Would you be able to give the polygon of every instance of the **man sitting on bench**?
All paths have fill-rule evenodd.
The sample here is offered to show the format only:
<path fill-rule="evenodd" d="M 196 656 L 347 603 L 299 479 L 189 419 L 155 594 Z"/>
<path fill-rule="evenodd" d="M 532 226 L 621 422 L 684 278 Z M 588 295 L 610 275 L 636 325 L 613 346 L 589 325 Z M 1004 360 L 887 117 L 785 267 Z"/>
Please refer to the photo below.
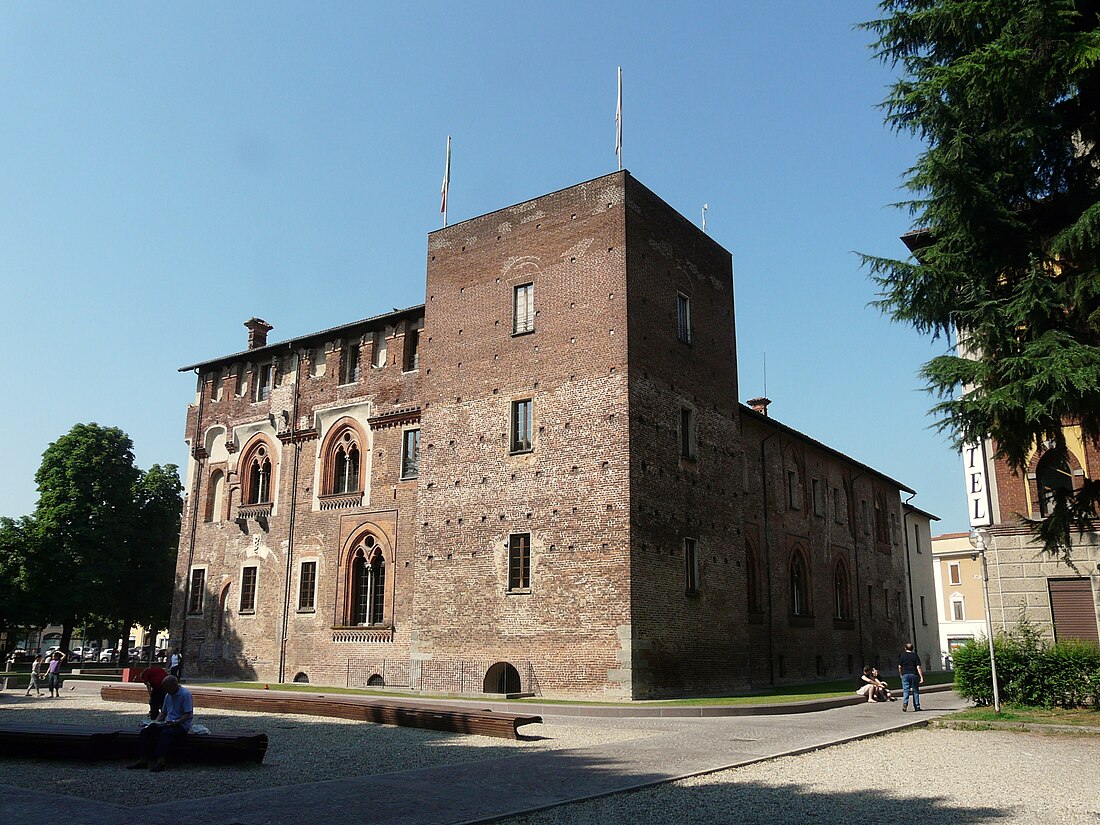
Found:
<path fill-rule="evenodd" d="M 162 772 L 166 766 L 166 756 L 171 747 L 190 732 L 193 720 L 193 701 L 191 692 L 179 684 L 177 677 L 169 675 L 164 678 L 161 684 L 165 694 L 161 711 L 156 720 L 142 729 L 140 736 L 142 758 L 127 767 L 134 769 L 148 767 L 151 772 Z"/>

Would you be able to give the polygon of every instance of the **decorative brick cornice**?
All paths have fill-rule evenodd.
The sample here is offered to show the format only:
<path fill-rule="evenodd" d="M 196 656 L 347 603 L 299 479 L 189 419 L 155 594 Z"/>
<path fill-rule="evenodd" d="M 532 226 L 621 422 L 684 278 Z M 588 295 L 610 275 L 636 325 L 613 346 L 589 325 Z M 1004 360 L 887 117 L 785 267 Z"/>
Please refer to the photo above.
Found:
<path fill-rule="evenodd" d="M 421 410 L 418 405 L 417 407 L 404 408 L 381 414 L 368 419 L 368 423 L 372 430 L 376 430 L 389 427 L 401 426 L 408 423 L 418 423 L 420 420 Z"/>
<path fill-rule="evenodd" d="M 198 460 L 202 460 L 208 458 L 208 453 L 203 445 L 199 444 L 192 448 L 191 455 Z"/>
<path fill-rule="evenodd" d="M 394 627 L 333 627 L 332 632 L 332 640 L 336 643 L 388 643 L 394 640 Z"/>
<path fill-rule="evenodd" d="M 265 520 L 271 517 L 273 509 L 273 503 L 263 503 L 265 504 L 245 505 L 238 506 L 238 518 L 258 521 L 262 519 Z"/>
<path fill-rule="evenodd" d="M 329 510 L 354 508 L 362 506 L 363 498 L 363 491 L 357 491 L 350 493 L 344 493 L 323 495 L 319 496 L 320 510 Z"/>
<path fill-rule="evenodd" d="M 306 430 L 288 430 L 278 433 L 279 440 L 284 443 L 297 443 L 315 439 L 319 436 L 319 432 L 314 428 Z"/>

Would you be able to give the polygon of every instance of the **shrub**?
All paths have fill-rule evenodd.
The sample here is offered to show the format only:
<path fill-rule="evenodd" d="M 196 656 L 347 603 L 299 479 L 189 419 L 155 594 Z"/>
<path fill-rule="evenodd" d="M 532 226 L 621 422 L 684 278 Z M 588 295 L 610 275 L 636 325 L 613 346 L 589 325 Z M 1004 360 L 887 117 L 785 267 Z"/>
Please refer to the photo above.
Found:
<path fill-rule="evenodd" d="M 1050 677 L 1049 704 L 1068 708 L 1078 707 L 1094 699 L 1096 690 L 1093 680 L 1100 674 L 1100 648 L 1095 643 L 1073 639 L 1056 642 L 1047 652 L 1046 659 Z"/>

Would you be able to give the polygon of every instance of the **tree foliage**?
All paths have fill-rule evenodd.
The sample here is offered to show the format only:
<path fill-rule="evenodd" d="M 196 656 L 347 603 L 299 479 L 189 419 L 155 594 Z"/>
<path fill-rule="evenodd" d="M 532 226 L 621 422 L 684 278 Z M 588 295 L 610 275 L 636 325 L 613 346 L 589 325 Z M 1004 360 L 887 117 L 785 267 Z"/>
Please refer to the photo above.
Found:
<path fill-rule="evenodd" d="M 1066 450 L 1063 423 L 1077 424 L 1094 444 L 1100 435 L 1100 32 L 1100 0 L 884 0 L 881 18 L 861 25 L 876 36 L 877 56 L 901 72 L 884 104 L 889 125 L 922 139 L 926 147 L 906 176 L 911 198 L 902 204 L 913 215 L 916 231 L 906 238 L 918 261 L 864 256 L 880 289 L 877 307 L 933 338 L 957 331 L 959 350 L 934 358 L 921 370 L 929 388 L 942 399 L 933 409 L 959 442 L 992 438 L 999 455 L 1020 471 L 1037 443 Z M 1095 513 L 1100 491 L 1094 482 L 1071 495 L 1056 496 L 1054 516 L 1035 527 L 1049 552 L 1069 552 L 1072 528 L 1086 525 Z"/>

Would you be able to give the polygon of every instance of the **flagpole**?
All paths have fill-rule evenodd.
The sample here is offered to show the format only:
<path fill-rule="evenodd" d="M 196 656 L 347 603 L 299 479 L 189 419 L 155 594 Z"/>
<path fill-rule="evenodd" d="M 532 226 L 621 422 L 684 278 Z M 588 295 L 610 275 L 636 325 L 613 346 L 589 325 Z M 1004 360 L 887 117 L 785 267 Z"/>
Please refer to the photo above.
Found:
<path fill-rule="evenodd" d="M 618 68 L 618 86 L 616 117 L 616 152 L 618 160 L 618 170 L 622 171 L 622 70 L 620 65 Z"/>
<path fill-rule="evenodd" d="M 448 134 L 447 141 L 445 171 L 442 184 L 441 195 L 441 212 L 443 216 L 443 227 L 447 227 L 448 194 L 450 175 L 451 151 L 451 136 Z"/>

